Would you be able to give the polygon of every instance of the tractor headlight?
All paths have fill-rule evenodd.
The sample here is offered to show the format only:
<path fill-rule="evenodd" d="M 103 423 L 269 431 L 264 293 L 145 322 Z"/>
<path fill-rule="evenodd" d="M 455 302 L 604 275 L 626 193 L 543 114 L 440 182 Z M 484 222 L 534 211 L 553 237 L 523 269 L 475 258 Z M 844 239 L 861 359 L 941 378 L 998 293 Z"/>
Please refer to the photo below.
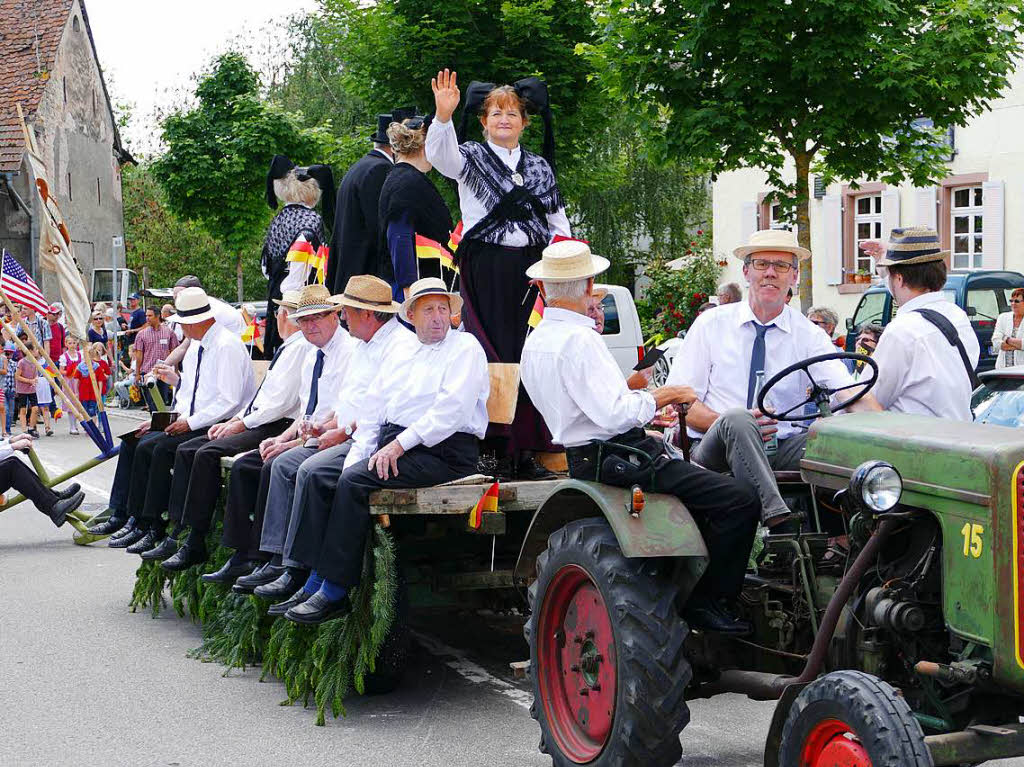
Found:
<path fill-rule="evenodd" d="M 851 477 L 850 486 L 851 493 L 857 502 L 874 512 L 879 513 L 887 512 L 896 506 L 900 499 L 903 487 L 901 476 L 894 467 L 883 461 L 874 460 L 862 463 L 854 471 Z"/>

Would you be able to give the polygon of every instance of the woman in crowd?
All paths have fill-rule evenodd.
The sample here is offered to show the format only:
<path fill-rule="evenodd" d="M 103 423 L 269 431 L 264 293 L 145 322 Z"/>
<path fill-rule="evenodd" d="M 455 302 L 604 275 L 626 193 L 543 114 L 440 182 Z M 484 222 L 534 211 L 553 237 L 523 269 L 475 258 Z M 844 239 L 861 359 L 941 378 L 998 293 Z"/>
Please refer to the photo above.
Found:
<path fill-rule="evenodd" d="M 1015 365 L 1024 364 L 1024 352 L 1022 348 L 1024 340 L 1024 288 L 1017 288 L 1012 291 L 1010 299 L 1012 311 L 999 314 L 992 337 L 992 346 L 998 353 L 995 364 L 995 368 L 1003 368 Z"/>
<path fill-rule="evenodd" d="M 519 363 L 536 294 L 525 275 L 526 269 L 540 259 L 542 250 L 556 236 L 571 237 L 570 227 L 552 167 L 553 145 L 546 86 L 536 78 L 526 78 L 509 87 L 472 82 L 468 89 L 462 124 L 477 116 L 483 131 L 484 142 L 461 141 L 451 119 L 461 99 L 456 73 L 445 70 L 432 80 L 436 114 L 427 132 L 426 159 L 442 174 L 457 181 L 464 232 L 457 254 L 462 297 L 465 301 L 461 319 L 465 329 L 478 337 L 490 362 Z M 551 450 L 550 434 L 525 392 L 521 387 L 512 428 L 491 426 L 487 436 L 501 438 L 505 445 L 497 445 L 499 454 L 513 458 L 514 475 L 521 479 L 547 478 L 551 475 L 532 458 L 535 450 Z M 528 105 L 545 118 L 545 157 L 520 147 L 520 135 L 529 124 Z"/>
<path fill-rule="evenodd" d="M 439 277 L 450 285 L 454 276 L 442 267 L 440 258 L 417 260 L 416 239 L 418 235 L 446 247 L 453 226 L 448 208 L 435 186 L 426 176 L 432 167 L 424 154 L 428 120 L 420 115 L 400 122 L 392 122 L 386 132 L 395 158 L 395 168 L 390 172 L 381 190 L 378 217 L 382 242 L 381 251 L 389 254 L 392 271 L 391 280 L 394 300 L 401 302 L 406 299 L 409 286 L 422 277 Z"/>

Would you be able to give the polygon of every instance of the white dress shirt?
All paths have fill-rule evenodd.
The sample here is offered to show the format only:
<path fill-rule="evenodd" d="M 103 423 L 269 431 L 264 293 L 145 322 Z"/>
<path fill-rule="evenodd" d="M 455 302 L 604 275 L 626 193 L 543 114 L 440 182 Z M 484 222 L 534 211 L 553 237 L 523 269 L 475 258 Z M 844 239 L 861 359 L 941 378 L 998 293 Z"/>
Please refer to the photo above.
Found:
<path fill-rule="evenodd" d="M 464 232 L 468 232 L 489 212 L 489 208 L 464 184 L 462 176 L 466 160 L 460 151 L 455 127 L 452 121 L 444 122 L 435 119 L 431 123 L 427 133 L 425 147 L 426 159 L 442 174 L 457 181 Z M 571 229 L 564 208 L 546 216 L 550 233 L 571 237 Z M 517 168 L 521 155 L 520 146 L 510 150 L 488 141 L 488 145 L 503 162 L 513 171 Z M 500 244 L 510 247 L 525 247 L 528 243 L 528 237 L 519 227 L 515 227 Z"/>
<path fill-rule="evenodd" d="M 374 380 L 386 360 L 411 358 L 420 344 L 415 334 L 393 318 L 378 329 L 369 341 L 356 341 L 334 407 L 339 428 L 345 428 L 357 422 L 366 409 L 366 401 Z M 353 444 L 345 460 L 346 468 L 361 460 L 366 461 L 375 450 L 377 444 L 369 444 L 358 429 L 352 436 Z"/>
<path fill-rule="evenodd" d="M 630 391 L 611 353 L 595 329 L 594 321 L 583 314 L 548 306 L 538 327 L 526 338 L 521 361 L 521 379 L 533 403 L 545 420 L 555 443 L 568 447 L 580 446 L 592 440 L 607 440 L 636 427 L 641 427 L 654 417 L 656 409 L 654 396 L 647 391 Z"/>
<path fill-rule="evenodd" d="M 214 323 L 199 343 L 191 343 L 182 362 L 181 384 L 175 396 L 174 410 L 186 419 L 191 430 L 200 430 L 229 418 L 251 399 L 256 387 L 250 356 L 239 335 L 230 331 L 218 323 Z M 198 364 L 199 376 L 198 389 L 194 398 L 195 409 L 191 416 L 192 394 Z M 203 349 L 201 365 L 199 365 L 199 348 Z"/>
<path fill-rule="evenodd" d="M 970 405 L 972 386 L 961 357 L 956 347 L 949 344 L 940 330 L 914 310 L 925 308 L 936 310 L 949 319 L 955 327 L 973 366 L 978 364 L 980 345 L 966 313 L 947 299 L 942 292 L 932 292 L 915 297 L 900 307 L 892 321 L 887 325 L 872 357 L 879 367 L 878 380 L 872 392 L 883 408 L 899 412 L 934 416 L 966 421 L 973 420 Z"/>
<path fill-rule="evenodd" d="M 236 415 L 243 423 L 248 430 L 288 417 L 296 417 L 300 400 L 300 391 L 296 383 L 300 377 L 301 369 L 311 346 L 301 332 L 296 331 L 286 338 L 280 348 L 280 353 L 273 365 L 267 372 L 254 397 L 245 403 Z"/>
<path fill-rule="evenodd" d="M 397 353 L 385 360 L 366 397 L 365 414 L 358 419 L 356 433 L 363 447 L 372 444 L 371 453 L 375 450 L 381 425 L 387 423 L 406 427 L 396 438 L 406 452 L 421 444 L 432 447 L 458 432 L 468 433 L 482 439 L 485 435 L 488 423 L 486 404 L 489 393 L 489 376 L 485 352 L 472 334 L 448 331 L 442 341 L 432 344 L 417 343 L 408 356 Z"/>
<path fill-rule="evenodd" d="M 746 408 L 751 361 L 757 321 L 747 300 L 716 307 L 698 316 L 686 334 L 673 362 L 667 381 L 671 385 L 688 385 L 694 389 L 698 400 L 719 414 L 733 408 Z M 765 382 L 788 366 L 811 357 L 839 351 L 825 332 L 787 304 L 780 314 L 766 324 L 774 327 L 765 333 Z M 805 374 L 793 373 L 771 389 L 768 405 L 774 412 L 782 413 L 806 400 L 811 382 Z M 817 383 L 834 389 L 854 384 L 855 380 L 840 359 L 814 364 L 809 370 Z M 803 429 L 792 422 L 779 422 L 778 437 L 784 439 Z M 700 438 L 704 434 L 688 427 L 689 436 Z M 858 392 L 853 388 L 844 398 Z"/>
<path fill-rule="evenodd" d="M 324 364 L 318 384 L 317 404 L 312 414 L 314 421 L 324 421 L 332 410 L 343 380 L 355 341 L 346 330 L 339 325 L 332 337 L 322 349 L 324 353 Z M 308 343 L 299 378 L 299 400 L 298 417 L 303 417 L 309 401 L 318 347 Z"/>

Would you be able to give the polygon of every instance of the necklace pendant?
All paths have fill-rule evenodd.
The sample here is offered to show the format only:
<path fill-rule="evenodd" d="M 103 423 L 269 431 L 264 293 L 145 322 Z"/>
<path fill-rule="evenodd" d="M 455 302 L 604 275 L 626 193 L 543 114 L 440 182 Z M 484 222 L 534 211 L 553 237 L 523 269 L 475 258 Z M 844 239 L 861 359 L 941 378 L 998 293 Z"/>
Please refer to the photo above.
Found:
<path fill-rule="evenodd" d="M 523 186 L 524 182 L 523 176 L 519 172 L 514 172 L 511 177 L 513 184 L 517 186 Z"/>

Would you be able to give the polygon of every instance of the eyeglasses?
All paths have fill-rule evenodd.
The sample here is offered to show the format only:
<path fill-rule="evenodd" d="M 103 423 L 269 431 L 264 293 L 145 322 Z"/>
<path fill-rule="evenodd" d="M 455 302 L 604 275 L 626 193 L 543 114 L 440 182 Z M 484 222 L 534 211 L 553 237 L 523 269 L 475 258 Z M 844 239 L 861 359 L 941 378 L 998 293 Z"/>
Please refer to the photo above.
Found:
<path fill-rule="evenodd" d="M 817 319 L 811 319 L 810 321 L 814 324 L 818 326 L 823 328 L 828 327 L 829 323 L 823 320 Z"/>
<path fill-rule="evenodd" d="M 782 274 L 788 273 L 794 266 L 792 262 L 785 262 L 766 259 L 755 258 L 747 261 L 756 271 L 766 271 L 769 267 L 773 267 L 777 273 Z"/>
<path fill-rule="evenodd" d="M 1024 303 L 1024 299 L 1016 298 L 1010 300 L 1010 303 Z"/>

